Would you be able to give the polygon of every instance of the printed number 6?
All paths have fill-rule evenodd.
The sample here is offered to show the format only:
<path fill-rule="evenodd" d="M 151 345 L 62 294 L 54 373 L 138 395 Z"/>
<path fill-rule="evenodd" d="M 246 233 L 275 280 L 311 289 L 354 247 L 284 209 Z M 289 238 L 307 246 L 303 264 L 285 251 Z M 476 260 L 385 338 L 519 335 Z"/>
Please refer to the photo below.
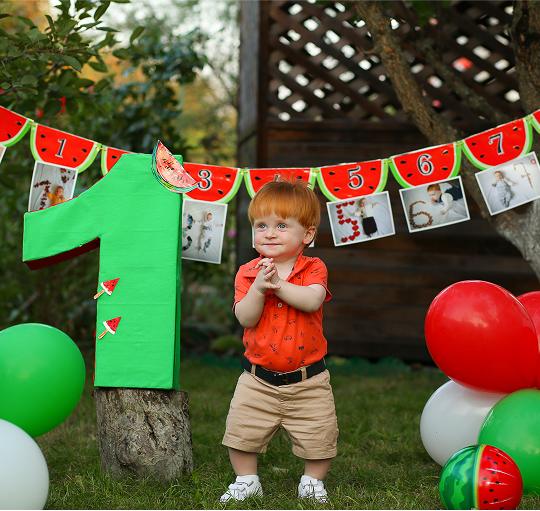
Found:
<path fill-rule="evenodd" d="M 427 154 L 423 154 L 418 157 L 417 163 L 417 167 L 420 173 L 427 176 L 428 175 L 432 173 L 434 169 L 434 165 L 433 164 L 430 160 L 431 159 L 431 155 Z"/>

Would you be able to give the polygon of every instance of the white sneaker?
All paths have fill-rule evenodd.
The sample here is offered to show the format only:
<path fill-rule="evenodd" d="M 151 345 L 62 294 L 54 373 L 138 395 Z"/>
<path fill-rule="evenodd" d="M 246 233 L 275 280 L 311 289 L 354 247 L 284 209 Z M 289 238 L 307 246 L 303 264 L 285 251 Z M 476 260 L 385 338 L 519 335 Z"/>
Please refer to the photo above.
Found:
<path fill-rule="evenodd" d="M 324 487 L 323 481 L 311 477 L 306 475 L 302 475 L 300 483 L 298 487 L 298 494 L 299 498 L 304 499 L 306 498 L 314 500 L 321 503 L 328 503 L 329 501 L 327 496 L 327 492 Z"/>
<path fill-rule="evenodd" d="M 250 496 L 262 496 L 263 494 L 262 487 L 259 481 L 259 477 L 256 475 L 249 475 L 245 476 L 237 476 L 236 481 L 228 486 L 228 491 L 221 496 L 220 502 L 225 503 L 232 499 L 238 501 L 242 501 Z"/>

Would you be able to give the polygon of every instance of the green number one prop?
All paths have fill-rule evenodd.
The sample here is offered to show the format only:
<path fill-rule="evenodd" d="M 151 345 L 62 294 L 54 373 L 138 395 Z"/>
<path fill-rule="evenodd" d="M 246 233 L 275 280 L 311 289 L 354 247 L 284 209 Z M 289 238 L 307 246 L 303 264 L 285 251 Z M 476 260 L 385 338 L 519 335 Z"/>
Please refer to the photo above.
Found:
<path fill-rule="evenodd" d="M 129 387 L 134 388 L 179 389 L 180 333 L 181 235 L 182 194 L 173 192 L 160 183 L 152 173 L 152 155 L 124 154 L 106 176 L 80 195 L 66 202 L 43 210 L 26 213 L 24 219 L 23 261 L 33 270 L 63 261 L 98 247 L 100 251 L 99 282 L 118 279 L 113 293 L 100 295 L 97 299 L 97 335 L 105 330 L 107 321 L 119 318 L 116 327 L 100 339 L 96 338 L 95 385 L 102 387 Z"/>

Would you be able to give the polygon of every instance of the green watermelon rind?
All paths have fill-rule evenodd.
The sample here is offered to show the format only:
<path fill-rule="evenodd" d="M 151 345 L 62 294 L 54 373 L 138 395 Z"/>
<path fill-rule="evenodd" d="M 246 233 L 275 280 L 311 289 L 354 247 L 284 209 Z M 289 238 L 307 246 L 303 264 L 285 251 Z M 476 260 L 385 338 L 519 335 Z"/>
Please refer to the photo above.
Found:
<path fill-rule="evenodd" d="M 242 169 L 236 168 L 238 169 L 230 169 L 232 170 L 236 170 L 237 172 L 234 182 L 229 192 L 219 199 L 213 201 L 209 199 L 192 199 L 195 200 L 206 200 L 211 202 L 220 203 L 228 203 L 237 193 L 240 187 L 243 180 L 243 176 Z M 191 198 L 188 191 L 187 197 Z"/>
<path fill-rule="evenodd" d="M 472 483 L 475 476 L 475 465 L 477 445 L 461 449 L 449 458 L 443 468 L 439 482 L 439 494 L 444 505 L 448 509 L 472 509 L 475 501 L 475 497 Z M 461 477 L 455 477 L 455 468 Z M 450 466 L 454 470 L 449 474 Z"/>
<path fill-rule="evenodd" d="M 509 124 L 517 123 L 520 120 L 523 124 L 525 132 L 525 142 L 521 151 L 520 154 L 515 155 L 510 158 L 492 165 L 487 165 L 478 160 L 467 145 L 467 139 L 463 140 L 461 146 L 463 151 L 470 162 L 478 168 L 483 170 L 497 166 L 517 158 L 519 158 L 529 153 L 533 143 L 532 128 L 531 123 L 524 118 L 508 123 Z M 479 135 L 491 132 L 499 128 L 497 127 L 467 138 L 472 138 Z"/>
<path fill-rule="evenodd" d="M 30 128 L 33 124 L 33 120 L 19 115 L 21 114 L 16 114 L 16 115 L 21 117 L 25 119 L 25 121 L 23 125 L 15 136 L 11 138 L 4 141 L 0 141 L 0 145 L 5 147 L 9 147 L 15 144 L 21 140 L 26 134 Z M 15 113 L 8 110 L 10 112 L 15 114 Z"/>
<path fill-rule="evenodd" d="M 245 186 L 251 198 L 255 197 L 255 191 L 252 185 L 250 175 L 250 170 L 266 170 L 264 169 L 240 169 L 240 171 L 244 173 Z M 317 177 L 318 168 L 310 168 L 309 178 L 308 178 L 307 182 L 311 188 L 313 188 Z M 281 170 L 291 170 L 287 168 Z M 303 169 L 308 167 L 299 167 Z"/>
<path fill-rule="evenodd" d="M 535 129 L 539 134 L 540 132 L 540 120 L 537 116 L 537 114 L 540 118 L 540 110 L 537 110 L 527 117 L 527 119 L 529 122 Z"/>
<path fill-rule="evenodd" d="M 416 186 L 420 186 L 423 184 L 428 184 L 431 182 L 437 182 L 446 180 L 455 177 L 459 174 L 461 165 L 461 151 L 456 143 L 444 144 L 410 152 L 394 156 L 388 160 L 392 174 L 398 183 L 404 188 L 410 188 Z M 424 153 L 436 148 L 453 145 L 454 159 L 454 166 L 447 176 L 436 177 L 425 183 L 415 184 L 409 183 L 406 179 L 402 177 L 400 172 L 395 163 L 396 159 L 407 155 Z"/>
<path fill-rule="evenodd" d="M 329 189 L 324 181 L 324 178 L 320 168 L 316 168 L 315 170 L 317 174 L 317 182 L 320 189 L 324 196 L 328 199 L 332 201 L 341 200 L 346 200 L 346 198 L 340 197 L 333 194 Z M 375 189 L 368 194 L 366 193 L 359 192 L 358 196 L 363 195 L 369 195 L 383 191 L 386 186 L 388 175 L 388 169 L 387 160 L 381 160 L 381 174 L 379 183 Z M 366 162 L 359 162 L 353 164 L 361 164 Z"/>
<path fill-rule="evenodd" d="M 45 160 L 40 156 L 36 146 L 36 136 L 40 125 L 36 123 L 32 125 L 31 134 L 31 139 L 30 148 L 35 160 L 47 164 L 71 169 L 80 173 L 82 172 L 91 165 L 102 145 L 89 139 L 85 139 L 82 137 L 78 137 L 93 143 L 92 147 L 85 159 L 81 164 L 75 167 L 54 162 L 49 162 Z"/>

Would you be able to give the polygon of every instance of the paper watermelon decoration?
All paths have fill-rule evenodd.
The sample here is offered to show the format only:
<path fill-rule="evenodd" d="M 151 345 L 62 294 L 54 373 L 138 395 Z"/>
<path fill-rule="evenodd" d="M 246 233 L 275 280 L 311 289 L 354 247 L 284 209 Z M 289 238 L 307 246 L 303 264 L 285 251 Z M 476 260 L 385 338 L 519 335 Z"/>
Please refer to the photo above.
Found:
<path fill-rule="evenodd" d="M 317 179 L 322 193 L 330 200 L 339 200 L 366 195 L 382 191 L 386 185 L 388 170 L 385 160 L 376 160 L 367 162 L 344 164 L 321 167 L 318 172 Z"/>
<path fill-rule="evenodd" d="M 479 509 L 516 509 L 521 500 L 523 493 L 523 483 L 520 471 L 513 459 L 498 448 L 483 444 L 463 448 L 453 455 L 446 463 L 442 471 L 439 483 L 439 494 L 446 509 L 462 510 Z"/>
<path fill-rule="evenodd" d="M 185 162 L 184 167 L 188 174 L 199 179 L 197 188 L 186 194 L 191 199 L 225 203 L 229 202 L 237 192 L 242 180 L 242 174 L 238 168 L 233 168 L 191 163 Z"/>
<path fill-rule="evenodd" d="M 405 188 L 422 185 L 445 180 L 457 176 L 460 170 L 461 154 L 460 150 L 455 143 L 451 143 L 443 145 L 424 149 L 400 155 L 395 156 L 390 159 L 390 166 L 393 174 L 397 181 Z"/>
<path fill-rule="evenodd" d="M 118 318 L 111 319 L 103 322 L 103 326 L 104 325 L 106 329 L 103 333 L 99 335 L 98 339 L 102 339 L 106 334 L 108 332 L 112 334 L 113 335 L 115 335 L 118 325 L 120 321 L 121 317 L 116 317 Z"/>
<path fill-rule="evenodd" d="M 476 166 L 483 169 L 499 165 L 520 157 L 530 152 L 532 144 L 532 129 L 530 123 L 524 118 L 523 118 L 464 139 L 462 148 L 468 159 Z"/>
<path fill-rule="evenodd" d="M 297 179 L 305 181 L 313 188 L 316 177 L 315 169 L 309 168 L 298 168 L 280 169 L 264 168 L 262 169 L 248 169 L 245 175 L 245 179 L 246 187 L 250 196 L 253 198 L 260 188 L 267 182 L 281 178 L 288 179 Z"/>
<path fill-rule="evenodd" d="M 540 133 L 540 110 L 538 110 L 534 112 L 529 116 L 530 121 L 535 129 L 536 131 Z"/>
<path fill-rule="evenodd" d="M 11 111 L 3 107 L 0 107 L 0 145 L 6 146 L 10 146 L 18 142 L 26 133 L 30 127 L 32 122 L 31 120 L 21 115 Z"/>
<path fill-rule="evenodd" d="M 102 290 L 95 295 L 93 299 L 96 299 L 104 293 L 106 293 L 110 296 L 114 290 L 114 289 L 116 285 L 119 280 L 119 278 L 115 279 L 102 282 L 101 283 Z"/>
<path fill-rule="evenodd" d="M 34 158 L 38 161 L 61 167 L 67 167 L 81 172 L 89 166 L 94 160 L 100 145 L 96 142 L 45 126 L 37 124 L 32 126 L 31 135 L 31 148 Z"/>
<path fill-rule="evenodd" d="M 134 154 L 130 152 L 110 147 L 102 147 L 101 164 L 101 168 L 103 176 L 108 173 L 117 161 L 118 161 L 122 154 Z"/>
<path fill-rule="evenodd" d="M 197 183 L 185 170 L 180 161 L 172 155 L 168 149 L 158 140 L 152 155 L 152 172 L 160 184 L 170 191 L 177 193 L 183 193 L 188 192 L 196 188 Z M 182 156 L 178 157 L 182 160 Z"/>

